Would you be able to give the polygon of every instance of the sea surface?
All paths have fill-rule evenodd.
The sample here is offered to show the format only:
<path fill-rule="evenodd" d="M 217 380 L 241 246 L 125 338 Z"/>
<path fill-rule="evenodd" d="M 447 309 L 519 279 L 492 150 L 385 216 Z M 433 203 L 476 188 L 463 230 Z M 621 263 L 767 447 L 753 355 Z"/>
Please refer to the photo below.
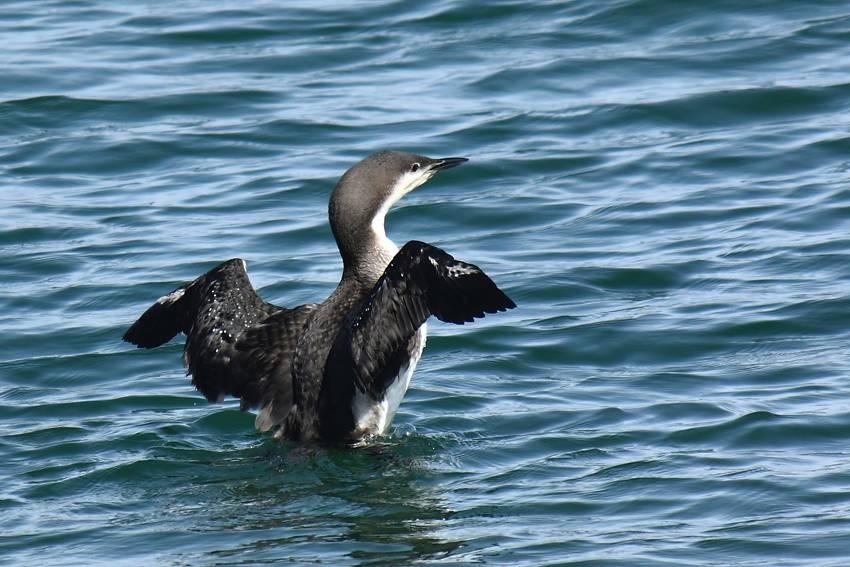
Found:
<path fill-rule="evenodd" d="M 601 566 L 845 566 L 850 564 L 850 4 L 831 1 L 684 2 L 671 0 L 270 2 L 36 0 L 0 3 L 0 564 L 12 566 L 410 565 Z M 340 174 L 363 157 L 386 148 L 471 159 L 406 196 L 387 217 L 387 234 L 398 243 L 422 239 L 483 268 L 519 307 L 461 327 L 431 320 L 428 346 L 390 433 L 352 450 L 278 442 L 258 431 L 235 399 L 211 406 L 194 390 L 182 367 L 180 339 L 150 352 L 121 342 L 123 332 L 156 299 L 230 257 L 245 258 L 254 285 L 268 301 L 288 306 L 325 299 L 338 282 L 341 264 L 327 221 L 327 197 Z"/>

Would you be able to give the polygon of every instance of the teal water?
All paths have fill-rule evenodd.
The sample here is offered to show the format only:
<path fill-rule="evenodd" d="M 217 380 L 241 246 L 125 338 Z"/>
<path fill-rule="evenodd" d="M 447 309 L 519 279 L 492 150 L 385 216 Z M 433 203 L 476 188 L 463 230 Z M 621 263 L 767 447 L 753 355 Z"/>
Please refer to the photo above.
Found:
<path fill-rule="evenodd" d="M 848 565 L 850 547 L 850 9 L 838 2 L 675 2 L 668 0 L 474 3 L 470 1 L 321 3 L 96 2 L 0 3 L 0 502 L 0 561 L 5 565 L 618 565 Z M 134 350 L 119 337 L 152 301 L 228 257 L 245 257 L 254 284 L 266 299 L 287 306 L 324 299 L 338 281 L 340 264 L 326 220 L 327 197 L 338 176 L 357 160 L 384 147 L 472 159 L 407 196 L 388 217 L 387 233 L 397 242 L 422 239 L 486 270 L 520 307 L 461 328 L 432 322 L 428 345 L 391 434 L 355 451 L 273 442 L 234 401 L 209 406 L 184 377 L 178 340 L 156 351 Z"/>

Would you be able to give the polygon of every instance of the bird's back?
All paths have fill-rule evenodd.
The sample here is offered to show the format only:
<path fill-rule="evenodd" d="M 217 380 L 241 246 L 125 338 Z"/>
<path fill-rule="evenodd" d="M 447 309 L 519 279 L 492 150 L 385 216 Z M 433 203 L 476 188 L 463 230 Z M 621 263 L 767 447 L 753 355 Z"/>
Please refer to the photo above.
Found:
<path fill-rule="evenodd" d="M 322 437 L 319 410 L 319 403 L 324 380 L 326 362 L 336 339 L 353 309 L 368 295 L 370 289 L 354 279 L 343 279 L 333 293 L 318 307 L 313 315 L 308 321 L 297 343 L 293 360 L 293 396 L 294 408 L 287 421 L 284 435 L 288 438 L 310 441 Z M 334 395 L 345 395 L 342 391 Z"/>

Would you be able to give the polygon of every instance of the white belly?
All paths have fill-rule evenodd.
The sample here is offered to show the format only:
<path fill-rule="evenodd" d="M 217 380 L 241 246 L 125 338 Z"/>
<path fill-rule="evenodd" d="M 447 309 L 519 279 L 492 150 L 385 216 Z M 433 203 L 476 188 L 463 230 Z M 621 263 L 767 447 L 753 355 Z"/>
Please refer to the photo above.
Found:
<path fill-rule="evenodd" d="M 391 382 L 383 399 L 376 401 L 368 395 L 356 390 L 352 406 L 355 423 L 355 430 L 361 436 L 387 433 L 391 425 L 397 410 L 408 388 L 415 368 L 424 348 L 426 340 L 426 324 L 423 323 L 417 332 L 419 336 L 419 346 L 412 354 L 407 364 L 402 365 L 396 378 Z"/>

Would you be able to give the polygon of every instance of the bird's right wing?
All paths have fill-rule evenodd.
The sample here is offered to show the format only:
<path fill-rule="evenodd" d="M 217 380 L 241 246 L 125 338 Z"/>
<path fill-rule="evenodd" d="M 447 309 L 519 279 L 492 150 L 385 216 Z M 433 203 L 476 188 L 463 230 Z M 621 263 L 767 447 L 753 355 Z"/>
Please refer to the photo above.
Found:
<path fill-rule="evenodd" d="M 262 300 L 251 285 L 242 260 L 234 259 L 223 263 L 205 274 L 158 300 L 125 333 L 123 339 L 144 348 L 153 348 L 165 343 L 182 330 L 187 336 L 183 358 L 194 385 L 211 402 L 221 401 L 227 394 L 241 399 L 240 409 L 261 407 L 256 422 L 258 429 L 265 430 L 281 422 L 289 411 L 292 401 L 291 367 L 294 348 L 301 330 L 317 306 L 310 303 L 291 309 L 276 306 Z"/>
<path fill-rule="evenodd" d="M 367 298 L 353 310 L 336 339 L 329 355 L 324 374 L 323 388 L 331 392 L 351 392 L 355 388 L 379 401 L 397 374 L 410 340 L 429 316 L 434 315 L 442 321 L 459 324 L 493 313 L 517 307 L 478 266 L 458 261 L 439 248 L 417 241 L 410 241 L 398 252 Z M 334 408 L 333 399 L 346 399 L 346 396 L 327 396 L 322 400 L 326 419 L 339 408 Z"/>

